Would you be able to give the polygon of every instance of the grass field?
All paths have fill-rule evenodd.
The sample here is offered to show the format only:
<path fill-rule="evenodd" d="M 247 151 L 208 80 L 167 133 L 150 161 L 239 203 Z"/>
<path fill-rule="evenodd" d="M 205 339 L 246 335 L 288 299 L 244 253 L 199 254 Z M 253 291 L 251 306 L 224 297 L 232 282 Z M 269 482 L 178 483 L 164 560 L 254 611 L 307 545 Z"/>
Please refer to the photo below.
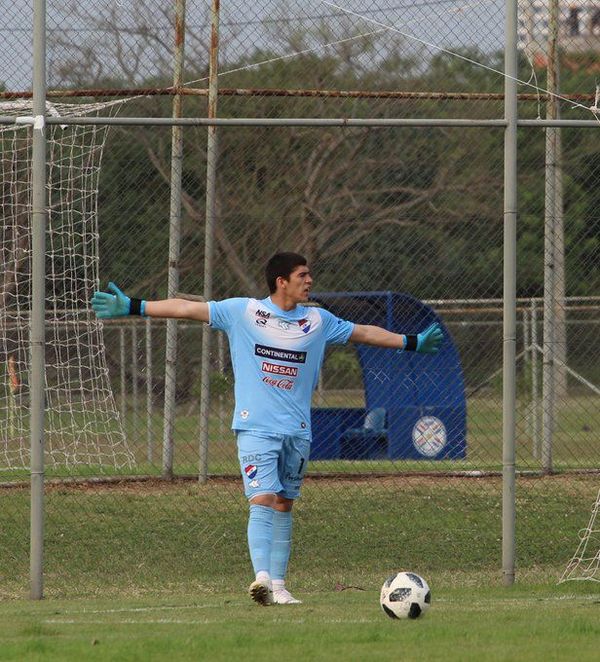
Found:
<path fill-rule="evenodd" d="M 247 507 L 238 481 L 211 481 L 203 486 L 194 481 L 154 482 L 107 485 L 54 486 L 46 492 L 45 560 L 46 592 L 51 599 L 157 595 L 169 596 L 190 590 L 213 593 L 232 592 L 249 582 L 250 566 L 245 538 Z M 436 580 L 438 586 L 453 587 L 460 585 L 485 586 L 501 580 L 501 479 L 477 479 L 441 478 L 400 476 L 343 480 L 307 480 L 294 513 L 295 530 L 290 579 L 301 591 L 333 590 L 337 584 L 367 587 L 379 584 L 393 569 L 411 569 Z M 579 530 L 586 525 L 597 490 L 597 476 L 522 479 L 517 490 L 517 548 L 518 578 L 533 583 L 556 582 L 576 548 Z M 12 488 L 0 490 L 0 559 L 0 598 L 13 599 L 26 596 L 28 571 L 29 490 Z"/>
<path fill-rule="evenodd" d="M 39 603 L 19 601 L 0 604 L 0 661 L 100 660 L 139 661 L 166 660 L 234 660 L 238 659 L 281 660 L 467 660 L 504 661 L 597 660 L 600 637 L 600 585 L 572 583 L 566 585 L 501 588 L 437 589 L 432 585 L 432 608 L 423 618 L 415 621 L 393 621 L 382 613 L 378 604 L 378 586 L 362 590 L 316 591 L 302 595 L 303 605 L 262 608 L 251 603 L 241 592 L 214 595 L 192 594 L 141 599 L 110 599 L 77 601 L 50 600 Z"/>
<path fill-rule="evenodd" d="M 231 660 L 241 656 L 272 660 L 372 660 L 390 659 L 455 660 L 597 660 L 600 629 L 600 583 L 556 583 L 575 549 L 598 492 L 598 475 L 585 473 L 544 476 L 520 475 L 517 481 L 517 586 L 508 589 L 501 586 L 502 477 L 474 473 L 500 470 L 500 409 L 495 402 L 481 399 L 470 413 L 469 454 L 464 462 L 321 461 L 312 463 L 309 477 L 294 511 L 295 533 L 289 577 L 291 589 L 306 601 L 301 606 L 258 609 L 244 594 L 252 575 L 245 540 L 247 506 L 240 487 L 234 441 L 224 425 L 212 420 L 210 472 L 232 475 L 200 484 L 194 480 L 48 484 L 45 497 L 45 601 L 28 602 L 29 493 L 24 470 L 5 471 L 0 478 L 13 486 L 0 486 L 0 660 Z M 433 590 L 433 607 L 424 619 L 414 622 L 392 622 L 378 608 L 380 583 L 394 570 L 411 569 L 428 578 Z M 556 452 L 556 468 L 597 467 L 598 438 L 589 420 L 563 414 Z M 179 417 L 175 445 L 178 473 L 197 472 L 197 416 Z M 48 478 L 91 477 L 108 473 L 90 465 L 48 470 Z M 519 469 L 536 469 L 523 424 L 518 441 Z M 145 436 L 141 429 L 135 447 L 140 462 L 133 473 L 156 475 L 158 467 L 144 464 Z M 464 478 L 442 474 L 463 470 L 472 472 Z"/>
<path fill-rule="evenodd" d="M 517 586 L 501 587 L 500 480 L 392 476 L 357 480 L 308 480 L 295 512 L 295 537 L 289 587 L 305 602 L 299 606 L 259 608 L 244 594 L 252 575 L 245 545 L 246 505 L 236 481 L 214 481 L 202 486 L 190 481 L 49 487 L 46 497 L 45 601 L 27 601 L 29 490 L 14 488 L 0 490 L 0 661 L 105 660 L 125 661 L 230 660 L 249 657 L 264 660 L 405 660 L 597 660 L 600 635 L 600 583 L 555 584 L 576 546 L 578 530 L 585 524 L 598 485 L 595 475 L 521 479 L 517 495 Z M 425 575 L 433 590 L 432 608 L 421 621 L 392 621 L 379 610 L 378 595 L 381 583 L 393 570 L 410 569 Z"/>

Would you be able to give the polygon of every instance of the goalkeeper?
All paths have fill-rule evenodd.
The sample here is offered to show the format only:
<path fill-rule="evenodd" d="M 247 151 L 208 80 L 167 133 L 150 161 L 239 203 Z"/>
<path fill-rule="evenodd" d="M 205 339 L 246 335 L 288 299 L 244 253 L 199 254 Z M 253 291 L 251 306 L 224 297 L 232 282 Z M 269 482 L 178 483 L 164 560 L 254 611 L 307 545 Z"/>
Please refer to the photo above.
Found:
<path fill-rule="evenodd" d="M 235 382 L 235 406 L 232 425 L 236 435 L 240 468 L 249 507 L 247 534 L 248 545 L 255 576 L 249 590 L 251 598 L 260 605 L 301 603 L 286 589 L 285 580 L 291 546 L 292 506 L 299 493 L 306 472 L 311 440 L 310 417 L 311 400 L 327 345 L 352 342 L 423 353 L 437 353 L 443 339 L 443 332 L 437 322 L 416 335 L 397 334 L 377 326 L 356 324 L 339 318 L 324 309 L 306 306 L 313 281 L 305 257 L 295 253 L 277 253 L 267 262 L 265 273 L 270 295 L 265 299 L 233 298 L 218 301 L 200 302 L 174 298 L 156 301 L 147 301 L 127 297 L 113 282 L 108 285 L 112 293 L 96 292 L 90 302 L 98 318 L 111 318 L 129 315 L 199 320 L 228 335 Z"/>

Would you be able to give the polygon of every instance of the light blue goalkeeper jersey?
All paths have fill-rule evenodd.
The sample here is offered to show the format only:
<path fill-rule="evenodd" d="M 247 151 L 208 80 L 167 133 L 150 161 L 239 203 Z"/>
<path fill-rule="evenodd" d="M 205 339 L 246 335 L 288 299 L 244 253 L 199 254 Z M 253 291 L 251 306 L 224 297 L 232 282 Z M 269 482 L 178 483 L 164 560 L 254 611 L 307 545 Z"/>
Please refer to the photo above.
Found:
<path fill-rule="evenodd" d="M 324 309 L 300 306 L 289 312 L 283 311 L 268 298 L 261 300 L 249 298 L 233 298 L 209 303 L 210 326 L 225 331 L 228 336 L 235 381 L 235 405 L 232 428 L 236 430 L 247 430 L 310 437 L 310 412 L 312 393 L 316 387 L 325 349 L 328 344 L 345 344 L 351 336 L 355 324 L 338 318 Z"/>

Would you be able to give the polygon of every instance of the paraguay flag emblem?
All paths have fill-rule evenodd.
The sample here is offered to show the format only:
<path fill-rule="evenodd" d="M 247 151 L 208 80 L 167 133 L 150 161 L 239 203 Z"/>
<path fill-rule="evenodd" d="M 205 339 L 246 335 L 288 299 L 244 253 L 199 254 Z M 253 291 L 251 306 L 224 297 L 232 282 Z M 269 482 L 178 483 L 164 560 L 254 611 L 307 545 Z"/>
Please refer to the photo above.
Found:
<path fill-rule="evenodd" d="M 298 321 L 298 324 L 303 332 L 305 334 L 309 332 L 311 327 L 311 322 L 307 319 L 302 319 Z"/>
<path fill-rule="evenodd" d="M 244 471 L 248 478 L 250 480 L 254 479 L 257 474 L 257 468 L 256 466 L 251 464 L 252 465 L 247 465 L 244 469 Z"/>

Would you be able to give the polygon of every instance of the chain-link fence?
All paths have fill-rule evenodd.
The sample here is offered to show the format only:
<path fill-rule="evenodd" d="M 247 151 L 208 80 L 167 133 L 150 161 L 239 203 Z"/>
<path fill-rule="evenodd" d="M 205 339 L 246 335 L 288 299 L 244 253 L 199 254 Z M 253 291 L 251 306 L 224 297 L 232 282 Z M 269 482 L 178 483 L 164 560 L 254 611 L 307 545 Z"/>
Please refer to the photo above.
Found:
<path fill-rule="evenodd" d="M 267 296 L 263 273 L 267 258 L 280 249 L 305 254 L 314 273 L 314 302 L 348 319 L 412 334 L 433 317 L 443 322 L 447 343 L 435 358 L 350 346 L 329 348 L 313 401 L 313 452 L 302 496 L 296 507 L 291 580 L 307 588 L 378 583 L 392 568 L 411 568 L 442 583 L 492 581 L 501 577 L 503 438 L 502 354 L 503 350 L 504 2 L 336 2 L 221 2 L 219 16 L 209 2 L 96 1 L 47 4 L 48 117 L 86 117 L 88 124 L 47 124 L 48 168 L 45 560 L 47 592 L 53 595 L 217 589 L 245 583 L 251 572 L 245 539 L 246 508 L 231 421 L 233 372 L 226 337 L 194 323 L 135 318 L 99 323 L 89 308 L 91 293 L 112 280 L 131 296 Z M 600 2 L 550 6 L 519 2 L 519 119 L 573 119 L 569 126 L 520 125 L 518 137 L 516 401 L 516 555 L 520 580 L 556 580 L 572 556 L 598 490 L 600 366 L 595 342 L 600 326 L 600 227 L 597 214 L 599 133 L 593 114 Z M 5 47 L 0 51 L 2 207 L 0 446 L 2 592 L 20 595 L 27 583 L 28 557 L 31 258 L 31 125 L 6 118 L 31 116 L 30 12 L 3 1 Z M 160 118 L 210 116 L 257 121 L 215 127 L 163 125 Z M 378 408 L 385 413 L 378 435 L 365 434 L 365 417 Z"/>

